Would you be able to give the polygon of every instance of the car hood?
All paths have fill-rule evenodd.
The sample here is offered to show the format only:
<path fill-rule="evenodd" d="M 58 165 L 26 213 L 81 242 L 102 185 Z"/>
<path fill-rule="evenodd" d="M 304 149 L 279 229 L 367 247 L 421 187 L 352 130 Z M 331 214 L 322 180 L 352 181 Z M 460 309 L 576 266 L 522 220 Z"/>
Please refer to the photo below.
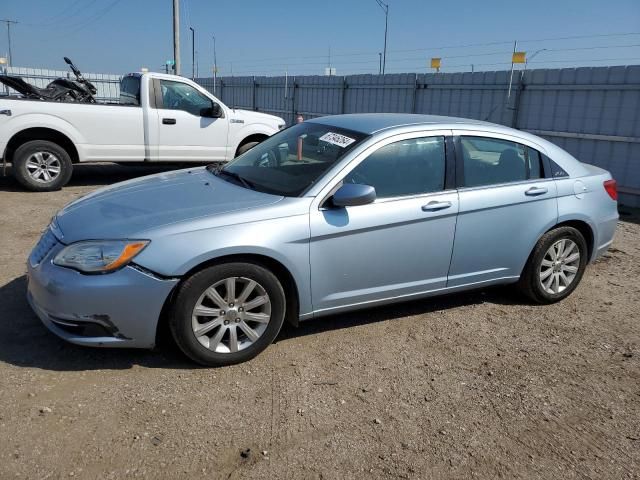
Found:
<path fill-rule="evenodd" d="M 138 238 L 140 233 L 167 225 L 199 218 L 225 214 L 230 212 L 266 206 L 280 201 L 283 197 L 266 194 L 247 189 L 218 178 L 204 168 L 196 168 L 158 174 L 124 182 L 100 189 L 65 206 L 56 216 L 57 233 L 62 235 L 61 240 L 66 244 L 81 240 L 102 239 Z"/>

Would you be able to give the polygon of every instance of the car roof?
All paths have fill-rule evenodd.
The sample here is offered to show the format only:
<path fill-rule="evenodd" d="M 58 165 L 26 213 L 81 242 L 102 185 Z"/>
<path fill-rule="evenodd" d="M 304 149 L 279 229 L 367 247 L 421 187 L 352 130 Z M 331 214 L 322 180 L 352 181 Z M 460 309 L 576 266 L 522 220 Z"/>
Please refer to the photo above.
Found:
<path fill-rule="evenodd" d="M 548 156 L 557 163 L 572 177 L 579 177 L 588 174 L 590 170 L 566 151 L 545 139 L 524 131 L 501 125 L 479 120 L 446 116 L 396 113 L 363 113 L 361 114 L 347 114 L 314 118 L 307 121 L 309 122 L 327 125 L 354 131 L 373 136 L 377 134 L 391 134 L 394 130 L 407 131 L 420 130 L 422 126 L 426 129 L 477 130 L 492 133 L 505 134 L 529 141 L 542 148 L 542 152 Z"/>
<path fill-rule="evenodd" d="M 328 124 L 337 127 L 368 134 L 374 134 L 384 130 L 409 126 L 418 126 L 422 125 L 426 126 L 443 125 L 452 126 L 465 125 L 470 126 L 474 125 L 481 126 L 497 126 L 497 125 L 479 120 L 468 119 L 455 117 L 432 115 L 393 113 L 363 113 L 361 114 L 347 114 L 314 118 L 307 121 L 315 123 Z"/>

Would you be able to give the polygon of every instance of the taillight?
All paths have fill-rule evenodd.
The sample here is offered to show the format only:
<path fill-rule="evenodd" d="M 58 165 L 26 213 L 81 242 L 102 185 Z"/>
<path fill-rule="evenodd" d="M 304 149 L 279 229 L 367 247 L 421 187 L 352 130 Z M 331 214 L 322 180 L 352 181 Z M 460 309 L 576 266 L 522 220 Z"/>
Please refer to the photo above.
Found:
<path fill-rule="evenodd" d="M 608 180 L 606 180 L 603 184 L 606 191 L 611 198 L 612 200 L 617 201 L 618 197 L 617 188 L 617 184 L 616 180 L 612 179 Z"/>

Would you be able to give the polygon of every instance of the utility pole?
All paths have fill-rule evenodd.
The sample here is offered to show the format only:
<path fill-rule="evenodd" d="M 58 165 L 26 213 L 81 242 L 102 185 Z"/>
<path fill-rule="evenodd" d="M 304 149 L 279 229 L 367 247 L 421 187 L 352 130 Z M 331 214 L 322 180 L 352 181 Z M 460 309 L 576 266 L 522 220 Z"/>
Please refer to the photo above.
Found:
<path fill-rule="evenodd" d="M 11 44 L 11 34 L 10 30 L 11 24 L 17 24 L 18 22 L 13 20 L 5 19 L 1 19 L 0 21 L 6 23 L 7 28 L 8 46 L 8 65 L 13 66 L 13 60 Z"/>
<path fill-rule="evenodd" d="M 191 30 L 192 42 L 192 80 L 196 79 L 195 78 L 195 30 L 191 27 L 188 28 Z"/>
<path fill-rule="evenodd" d="M 507 98 L 507 106 L 508 106 L 511 94 L 513 77 L 514 69 L 513 55 L 512 54 L 511 70 L 509 84 Z M 513 53 L 514 55 L 517 49 L 517 41 L 514 41 L 514 46 Z"/>
<path fill-rule="evenodd" d="M 214 83 L 213 90 L 214 96 L 216 93 L 217 73 L 217 69 L 216 48 L 216 42 L 215 35 L 212 36 L 213 42 L 213 56 L 214 64 L 213 71 Z"/>
<path fill-rule="evenodd" d="M 386 73 L 385 72 L 386 66 L 387 41 L 388 23 L 388 19 L 389 5 L 385 3 L 381 0 L 375 0 L 378 4 L 385 13 L 385 27 L 384 42 L 384 46 L 382 66 L 382 74 Z"/>
<path fill-rule="evenodd" d="M 180 31 L 179 4 L 179 0 L 173 0 L 173 18 L 174 50 L 174 72 L 177 76 L 181 74 L 180 51 Z"/>

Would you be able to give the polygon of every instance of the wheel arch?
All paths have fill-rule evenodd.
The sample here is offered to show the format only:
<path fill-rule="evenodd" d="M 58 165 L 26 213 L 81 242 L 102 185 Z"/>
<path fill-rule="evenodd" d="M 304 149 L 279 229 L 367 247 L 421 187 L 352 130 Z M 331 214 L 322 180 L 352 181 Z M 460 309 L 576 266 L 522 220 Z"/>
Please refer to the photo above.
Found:
<path fill-rule="evenodd" d="M 241 140 L 237 146 L 235 150 L 234 159 L 238 154 L 239 149 L 244 145 L 251 142 L 260 142 L 264 140 L 270 136 L 265 133 L 252 133 Z"/>
<path fill-rule="evenodd" d="M 277 260 L 266 255 L 251 253 L 253 254 L 230 254 L 206 260 L 193 267 L 183 275 L 178 283 L 174 287 L 166 299 L 162 308 L 156 331 L 156 344 L 159 344 L 159 340 L 169 336 L 168 322 L 168 318 L 171 306 L 178 291 L 184 281 L 204 269 L 216 265 L 238 262 L 249 263 L 261 266 L 269 270 L 277 277 L 285 291 L 286 305 L 286 313 L 285 320 L 292 325 L 297 327 L 299 320 L 299 290 L 293 275 L 287 267 Z"/>
<path fill-rule="evenodd" d="M 14 134 L 9 141 L 5 149 L 5 158 L 7 162 L 12 162 L 14 153 L 20 146 L 29 141 L 38 140 L 50 141 L 57 144 L 67 152 L 74 164 L 79 162 L 79 153 L 73 141 L 65 134 L 57 130 L 46 127 L 31 127 L 22 130 Z"/>
<path fill-rule="evenodd" d="M 587 222 L 583 220 L 577 219 L 567 219 L 569 220 L 564 220 L 545 232 L 545 233 L 556 228 L 567 226 L 572 227 L 579 231 L 583 236 L 587 244 L 587 248 L 588 254 L 587 259 L 591 260 L 594 252 L 595 244 L 595 233 L 591 225 Z"/>

